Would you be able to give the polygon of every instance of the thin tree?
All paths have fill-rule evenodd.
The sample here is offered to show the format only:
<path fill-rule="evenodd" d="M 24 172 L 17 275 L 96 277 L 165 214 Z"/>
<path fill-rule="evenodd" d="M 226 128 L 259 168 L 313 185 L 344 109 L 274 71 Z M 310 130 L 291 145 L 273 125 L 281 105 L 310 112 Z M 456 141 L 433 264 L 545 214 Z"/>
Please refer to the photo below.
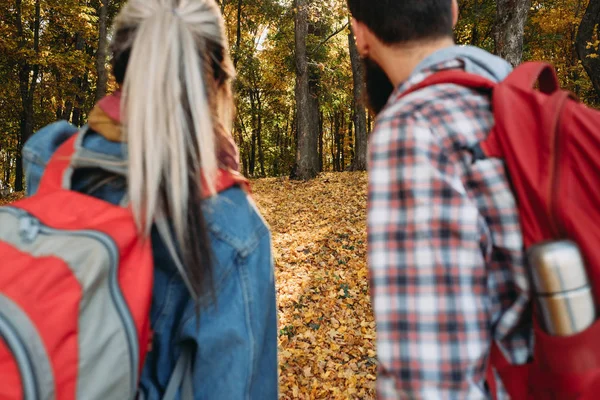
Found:
<path fill-rule="evenodd" d="M 349 50 L 353 74 L 354 113 L 355 137 L 355 156 L 353 161 L 352 170 L 359 171 L 363 171 L 367 169 L 367 123 L 366 110 L 364 104 L 364 68 L 355 42 L 354 35 L 350 27 L 350 33 L 348 34 Z"/>
<path fill-rule="evenodd" d="M 100 4 L 98 12 L 99 16 L 99 31 L 98 48 L 96 54 L 96 61 L 97 83 L 95 97 L 95 101 L 97 102 L 106 95 L 108 76 L 106 68 L 107 54 L 107 41 L 108 43 L 107 34 L 108 14 L 109 0 L 100 0 Z"/>
<path fill-rule="evenodd" d="M 600 0 L 590 0 L 589 4 L 583 17 L 578 31 L 576 43 L 577 52 L 584 67 L 591 80 L 599 101 L 600 101 L 600 46 L 595 41 L 600 39 Z"/>
<path fill-rule="evenodd" d="M 528 11 L 531 5 L 531 0 L 497 0 L 497 18 L 494 31 L 494 37 L 496 52 L 499 56 L 505 59 L 514 66 L 518 65 L 522 62 L 524 38 L 524 31 L 528 15 Z"/>
<path fill-rule="evenodd" d="M 233 56 L 233 60 L 234 68 L 236 68 L 240 57 L 241 40 L 242 34 L 242 0 L 238 0 L 237 7 L 236 40 L 235 44 L 235 48 Z M 225 2 L 223 0 L 223 5 Z"/>
<path fill-rule="evenodd" d="M 18 63 L 19 86 L 22 106 L 20 122 L 20 129 L 17 150 L 17 155 L 14 187 L 16 191 L 21 191 L 24 189 L 23 184 L 23 173 L 21 152 L 24 144 L 34 132 L 34 100 L 40 72 L 40 66 L 37 62 L 39 56 L 41 11 L 40 0 L 36 0 L 33 27 L 33 45 L 34 59 L 32 60 L 24 56 Z M 19 49 L 24 52 L 27 52 L 28 42 L 23 13 L 22 0 L 16 0 L 15 5 L 15 19 L 17 31 Z"/>
<path fill-rule="evenodd" d="M 315 117 L 314 113 L 311 108 L 314 104 L 314 99 L 311 98 L 311 94 L 309 78 L 309 69 L 307 53 L 308 19 L 308 0 L 296 0 L 295 5 L 295 51 L 296 73 L 296 104 L 298 121 L 297 134 L 298 143 L 296 153 L 296 158 L 295 165 L 292 171 L 291 179 L 306 180 L 314 178 L 319 173 L 318 139 L 318 121 L 312 121 Z"/>

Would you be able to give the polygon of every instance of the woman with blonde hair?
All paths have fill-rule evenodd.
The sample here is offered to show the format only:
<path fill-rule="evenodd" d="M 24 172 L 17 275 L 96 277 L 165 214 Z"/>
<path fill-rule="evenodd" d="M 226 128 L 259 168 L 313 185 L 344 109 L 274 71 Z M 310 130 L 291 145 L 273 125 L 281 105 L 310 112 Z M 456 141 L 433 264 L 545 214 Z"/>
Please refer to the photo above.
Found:
<path fill-rule="evenodd" d="M 80 135 L 76 157 L 78 164 L 72 178 L 73 189 L 117 205 L 126 203 L 132 210 L 140 235 L 151 239 L 154 259 L 154 281 L 151 312 L 153 338 L 140 381 L 140 398 L 159 399 L 164 396 L 183 349 L 191 352 L 191 375 L 194 399 L 277 399 L 277 339 L 275 289 L 269 229 L 244 189 L 245 180 L 234 171 L 238 168 L 238 154 L 230 134 L 233 111 L 231 84 L 234 73 L 229 54 L 223 19 L 215 0 L 130 0 L 116 18 L 112 47 L 113 72 L 121 90 L 99 102 L 89 115 L 88 125 L 79 130 L 63 121 L 44 128 L 28 141 L 24 150 L 28 194 L 36 192 L 46 165 L 58 147 L 75 134 Z M 218 179 L 227 170 L 229 189 L 221 190 Z"/>

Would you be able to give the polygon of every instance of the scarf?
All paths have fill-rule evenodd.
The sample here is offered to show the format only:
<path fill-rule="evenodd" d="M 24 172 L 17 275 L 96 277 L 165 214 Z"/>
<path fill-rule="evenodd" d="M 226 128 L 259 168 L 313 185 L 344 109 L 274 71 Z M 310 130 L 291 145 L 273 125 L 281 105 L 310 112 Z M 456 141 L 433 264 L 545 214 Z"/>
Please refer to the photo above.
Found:
<path fill-rule="evenodd" d="M 121 117 L 121 90 L 105 97 L 99 101 L 90 113 L 88 119 L 88 124 L 90 128 L 111 142 L 122 142 Z M 216 138 L 219 167 L 234 172 L 238 172 L 240 167 L 239 156 L 239 151 L 231 134 L 223 129 L 217 129 L 215 134 Z"/>

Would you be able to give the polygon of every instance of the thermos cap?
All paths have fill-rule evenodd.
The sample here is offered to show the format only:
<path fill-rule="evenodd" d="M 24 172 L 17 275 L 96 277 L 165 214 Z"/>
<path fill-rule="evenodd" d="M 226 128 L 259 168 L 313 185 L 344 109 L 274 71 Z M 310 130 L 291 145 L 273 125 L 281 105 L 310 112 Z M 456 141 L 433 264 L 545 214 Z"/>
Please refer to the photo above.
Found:
<path fill-rule="evenodd" d="M 533 247 L 528 251 L 529 264 L 531 268 L 533 284 L 537 294 L 554 294 L 579 289 L 589 284 L 586 272 L 585 265 L 580 252 L 576 244 L 569 241 L 561 241 L 540 244 Z"/>

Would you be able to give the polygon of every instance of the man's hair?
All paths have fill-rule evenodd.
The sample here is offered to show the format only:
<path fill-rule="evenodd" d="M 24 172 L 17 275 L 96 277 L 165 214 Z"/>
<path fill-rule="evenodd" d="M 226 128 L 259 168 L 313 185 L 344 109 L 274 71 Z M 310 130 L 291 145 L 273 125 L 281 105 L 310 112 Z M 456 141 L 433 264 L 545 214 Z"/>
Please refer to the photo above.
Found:
<path fill-rule="evenodd" d="M 452 0 L 347 0 L 351 13 L 356 20 L 363 23 L 383 42 L 389 45 L 402 44 L 407 42 L 416 41 L 438 39 L 445 37 L 453 37 Z"/>

